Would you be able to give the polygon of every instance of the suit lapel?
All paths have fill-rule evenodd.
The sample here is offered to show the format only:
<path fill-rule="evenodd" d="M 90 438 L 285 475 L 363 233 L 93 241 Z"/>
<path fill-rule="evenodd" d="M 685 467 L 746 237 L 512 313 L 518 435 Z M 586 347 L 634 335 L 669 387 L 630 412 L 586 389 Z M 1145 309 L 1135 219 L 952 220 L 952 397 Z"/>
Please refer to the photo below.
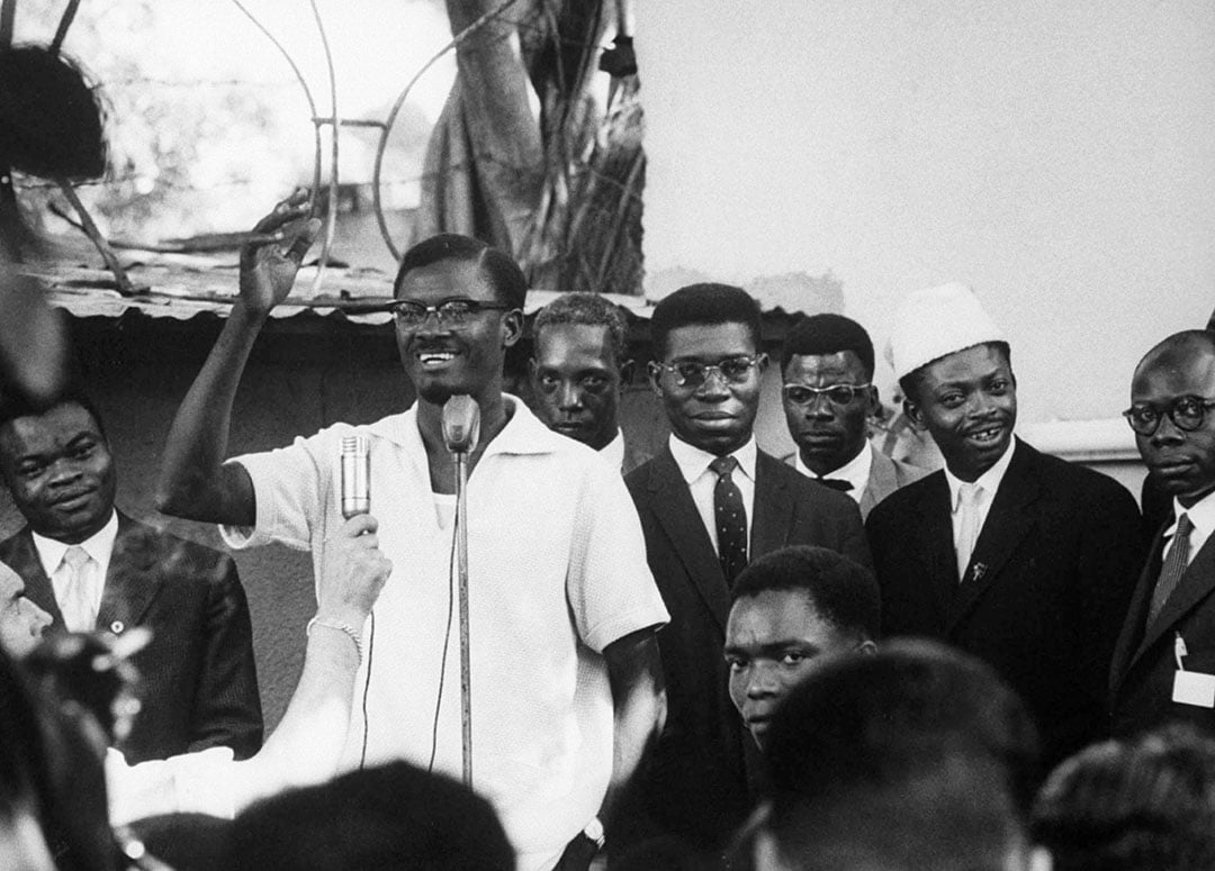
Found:
<path fill-rule="evenodd" d="M 862 516 L 867 518 L 870 511 L 883 499 L 898 488 L 897 473 L 893 461 L 869 445 L 868 448 L 872 454 L 871 469 L 865 491 L 859 503 L 859 508 Z"/>
<path fill-rule="evenodd" d="M 968 566 L 966 582 L 959 586 L 949 620 L 950 631 L 960 621 L 997 579 L 1015 550 L 1035 523 L 1032 506 L 1038 497 L 1039 490 L 1035 467 L 1036 452 L 1025 443 L 1018 443 L 1008 468 L 999 485 Z"/>
<path fill-rule="evenodd" d="M 947 617 L 958 584 L 953 542 L 949 489 L 943 472 L 938 472 L 929 480 L 920 497 L 917 514 L 918 524 L 912 537 L 915 559 L 929 580 L 943 622 Z"/>
<path fill-rule="evenodd" d="M 1134 661 L 1147 649 L 1139 643 L 1144 637 L 1143 626 L 1147 613 L 1151 596 L 1160 571 L 1163 546 L 1163 529 L 1157 531 L 1148 557 L 1135 587 L 1111 661 L 1110 680 L 1111 691 L 1117 689 Z"/>
<path fill-rule="evenodd" d="M 796 504 L 787 491 L 787 479 L 779 473 L 781 462 L 761 451 L 757 453 L 755 491 L 748 557 L 748 562 L 782 547 L 788 542 L 795 521 Z"/>
<path fill-rule="evenodd" d="M 676 554 L 685 567 L 689 578 L 724 633 L 730 606 L 730 599 L 727 584 L 711 540 L 677 464 L 667 447 L 658 454 L 651 467 L 648 484 L 652 496 L 651 507 L 658 521 L 666 533 Z"/>
<path fill-rule="evenodd" d="M 127 627 L 137 625 L 163 584 L 158 564 L 160 556 L 157 537 L 154 530 L 119 513 L 119 527 L 106 576 L 102 599 L 98 613 L 97 626 L 107 630 L 117 623 Z"/>
<path fill-rule="evenodd" d="M 52 630 L 63 630 L 65 626 L 63 615 L 54 594 L 53 584 L 45 572 L 33 541 L 31 528 L 27 525 L 21 529 L 13 539 L 13 548 L 8 558 L 9 565 L 24 580 L 27 597 L 53 617 Z"/>
<path fill-rule="evenodd" d="M 1208 539 L 1186 570 L 1177 586 L 1153 622 L 1145 628 L 1144 636 L 1128 666 L 1128 670 L 1139 657 L 1185 614 L 1215 589 L 1215 539 Z M 1151 572 L 1147 593 L 1149 597 L 1159 575 L 1159 567 L 1156 562 L 1150 562 L 1156 570 Z"/>

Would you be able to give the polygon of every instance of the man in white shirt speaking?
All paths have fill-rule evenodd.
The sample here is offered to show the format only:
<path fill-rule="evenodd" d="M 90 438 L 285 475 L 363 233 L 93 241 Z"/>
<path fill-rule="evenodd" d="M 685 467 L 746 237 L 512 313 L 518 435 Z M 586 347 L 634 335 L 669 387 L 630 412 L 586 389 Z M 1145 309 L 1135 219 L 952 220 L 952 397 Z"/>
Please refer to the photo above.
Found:
<path fill-rule="evenodd" d="M 525 869 L 553 868 L 568 844 L 599 840 L 599 821 L 611 828 L 612 803 L 638 764 L 664 710 L 655 632 L 668 618 L 645 562 L 641 532 L 619 474 L 584 445 L 549 431 L 519 400 L 502 393 L 505 351 L 521 337 L 526 280 L 510 257 L 468 237 L 445 235 L 426 240 L 407 251 L 398 270 L 392 307 L 402 367 L 419 399 L 412 408 L 364 427 L 333 426 L 286 448 L 224 461 L 233 398 L 250 349 L 271 311 L 290 292 L 299 264 L 320 225 L 307 217 L 306 193 L 297 192 L 257 226 L 257 233 L 283 232 L 285 241 L 248 248 L 242 254 L 240 296 L 213 350 L 178 412 L 167 446 L 160 492 L 163 511 L 225 525 L 228 542 L 238 546 L 274 540 L 311 552 L 320 575 L 324 541 L 341 522 L 339 445 L 343 436 L 362 434 L 369 443 L 371 509 L 379 521 L 380 548 L 397 568 L 365 626 L 351 627 L 368 649 L 356 683 L 356 715 L 348 737 L 346 763 L 351 767 L 399 758 L 458 777 L 462 769 L 460 658 L 454 619 L 454 459 L 445 446 L 441 428 L 442 406 L 452 395 L 470 395 L 480 408 L 481 438 L 469 461 L 468 503 L 473 787 L 493 801 Z"/>

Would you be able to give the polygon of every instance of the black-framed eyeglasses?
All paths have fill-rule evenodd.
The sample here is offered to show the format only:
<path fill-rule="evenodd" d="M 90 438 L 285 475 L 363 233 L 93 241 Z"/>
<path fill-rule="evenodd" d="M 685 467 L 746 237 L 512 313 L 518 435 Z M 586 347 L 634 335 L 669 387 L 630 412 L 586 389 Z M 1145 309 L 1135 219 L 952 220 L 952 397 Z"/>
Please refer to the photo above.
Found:
<path fill-rule="evenodd" d="M 741 355 L 724 359 L 715 364 L 707 364 L 696 361 L 681 361 L 671 364 L 652 362 L 650 366 L 652 371 L 657 372 L 667 371 L 674 375 L 676 384 L 681 387 L 697 388 L 703 385 L 709 378 L 711 373 L 716 372 L 726 383 L 739 384 L 747 381 L 753 368 L 760 364 L 766 358 L 764 354 Z"/>
<path fill-rule="evenodd" d="M 429 306 L 410 300 L 399 300 L 386 307 L 393 315 L 396 324 L 402 328 L 415 329 L 422 326 L 431 314 L 435 315 L 440 325 L 456 327 L 463 325 L 483 311 L 507 311 L 517 307 L 506 303 L 496 302 L 486 302 L 465 298 L 451 298 Z"/>
<path fill-rule="evenodd" d="M 1133 406 L 1122 413 L 1133 430 L 1139 435 L 1150 436 L 1156 432 L 1161 421 L 1166 414 L 1177 428 L 1187 432 L 1197 430 L 1203 425 L 1207 411 L 1215 406 L 1215 400 L 1192 395 L 1180 397 L 1167 404 L 1144 403 Z"/>
<path fill-rule="evenodd" d="M 789 401 L 799 406 L 806 407 L 814 404 L 818 397 L 823 396 L 834 406 L 841 407 L 849 405 L 859 396 L 864 395 L 872 383 L 862 384 L 838 384 L 827 387 L 821 388 L 798 384 L 783 384 L 783 395 Z"/>

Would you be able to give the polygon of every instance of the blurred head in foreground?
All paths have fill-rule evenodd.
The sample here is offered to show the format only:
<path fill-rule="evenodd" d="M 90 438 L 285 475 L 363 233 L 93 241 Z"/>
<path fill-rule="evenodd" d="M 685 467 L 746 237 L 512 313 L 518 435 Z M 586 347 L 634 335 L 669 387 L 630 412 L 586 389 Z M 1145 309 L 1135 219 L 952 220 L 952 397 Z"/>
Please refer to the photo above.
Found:
<path fill-rule="evenodd" d="M 510 871 L 515 867 L 514 852 L 490 803 L 458 783 L 401 761 L 380 767 L 351 772 L 322 785 L 291 791 L 257 804 L 236 818 L 230 841 L 232 871 L 260 871 L 269 867 L 286 871 L 368 871 L 411 868 Z"/>
<path fill-rule="evenodd" d="M 1174 726 L 1128 741 L 1107 741 L 1087 748 L 1061 764 L 1044 784 L 1033 810 L 1033 833 L 1051 851 L 1059 871 L 1127 871 L 1150 868 L 1159 871 L 1193 871 L 1215 868 L 1215 741 L 1186 727 Z"/>
<path fill-rule="evenodd" d="M 920 868 L 995 871 L 1050 868 L 1048 854 L 1029 845 L 1024 824 L 1037 779 L 1038 738 L 1026 706 L 985 664 L 936 643 L 896 641 L 872 656 L 839 657 L 814 670 L 789 694 L 772 723 L 764 746 L 772 777 L 771 797 L 755 838 L 755 866 L 762 871 L 901 871 Z"/>

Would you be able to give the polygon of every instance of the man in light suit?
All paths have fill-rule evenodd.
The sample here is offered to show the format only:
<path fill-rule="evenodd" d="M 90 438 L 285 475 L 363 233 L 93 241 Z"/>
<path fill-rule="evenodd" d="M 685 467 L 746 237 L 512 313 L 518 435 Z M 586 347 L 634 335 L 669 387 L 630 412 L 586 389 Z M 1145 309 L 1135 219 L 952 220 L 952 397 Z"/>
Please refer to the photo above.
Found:
<path fill-rule="evenodd" d="M 988 661 L 1024 698 L 1042 727 L 1045 761 L 1050 765 L 1106 734 L 1105 699 L 1108 667 L 1134 582 L 1139 556 L 1139 515 L 1132 495 L 1109 477 L 1040 453 L 1012 435 L 1018 406 L 1008 343 L 968 287 L 954 283 L 912 294 L 901 309 L 891 340 L 893 364 L 905 395 L 905 410 L 912 423 L 932 434 L 947 467 L 897 491 L 874 509 L 867 524 L 882 600 L 882 636 L 916 635 L 943 640 Z"/>
<path fill-rule="evenodd" d="M 825 546 L 868 567 L 870 560 L 857 505 L 846 496 L 809 480 L 756 447 L 752 431 L 759 400 L 761 375 L 768 361 L 760 346 L 760 315 L 757 303 L 740 288 L 705 283 L 680 289 L 659 302 L 650 321 L 654 361 L 648 367 L 652 388 L 661 399 L 673 433 L 666 448 L 625 478 L 641 519 L 649 564 L 672 620 L 659 639 L 668 696 L 668 718 L 644 784 L 643 834 L 673 834 L 699 849 L 716 850 L 745 817 L 751 807 L 745 754 L 757 752 L 730 700 L 723 646 L 733 580 L 749 560 L 792 543 Z"/>
<path fill-rule="evenodd" d="M 850 496 L 858 503 L 863 518 L 890 493 L 926 475 L 928 471 L 886 456 L 868 442 L 868 419 L 878 413 L 880 405 L 877 387 L 873 385 L 874 349 L 869 335 L 860 324 L 841 315 L 826 313 L 801 319 L 788 334 L 782 350 L 781 370 L 784 383 L 782 397 L 789 432 L 799 449 L 784 458 L 800 472 Z"/>
<path fill-rule="evenodd" d="M 263 727 L 247 602 L 232 559 L 218 551 L 166 534 L 131 519 L 114 508 L 116 473 L 100 418 L 86 396 L 70 394 L 44 412 L 9 406 L 0 419 L 0 472 L 28 525 L 0 544 L 0 558 L 23 578 L 28 599 L 52 617 L 51 631 L 107 631 L 119 636 L 137 625 L 151 628 L 154 639 L 132 659 L 142 675 L 142 709 L 122 748 L 132 764 L 218 745 L 230 746 L 241 759 L 252 755 L 262 744 Z"/>
<path fill-rule="evenodd" d="M 628 325 L 623 313 L 619 307 L 594 292 L 566 293 L 539 311 L 533 324 L 534 352 L 529 364 L 530 381 L 537 415 L 551 429 L 585 444 L 598 452 L 626 474 L 650 458 L 622 434 L 618 422 L 622 385 L 631 376 L 632 362 L 628 357 Z"/>
<path fill-rule="evenodd" d="M 1135 432 L 1137 444 L 1156 489 L 1171 498 L 1171 510 L 1158 528 L 1119 637 L 1110 673 L 1112 729 L 1117 736 L 1129 735 L 1174 720 L 1188 720 L 1209 731 L 1215 728 L 1215 546 L 1209 539 L 1215 527 L 1215 423 L 1210 412 L 1215 405 L 1215 334 L 1193 330 L 1174 334 L 1149 351 L 1135 370 L 1132 385 L 1132 406 L 1125 414 Z"/>

